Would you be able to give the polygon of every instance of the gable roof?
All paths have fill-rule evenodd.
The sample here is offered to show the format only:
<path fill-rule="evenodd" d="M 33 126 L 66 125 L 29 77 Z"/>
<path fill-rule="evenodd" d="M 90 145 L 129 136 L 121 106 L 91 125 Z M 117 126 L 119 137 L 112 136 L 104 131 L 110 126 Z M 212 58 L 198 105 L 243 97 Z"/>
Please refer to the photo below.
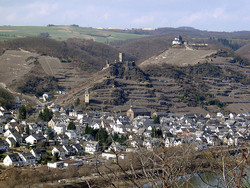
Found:
<path fill-rule="evenodd" d="M 22 138 L 21 134 L 15 129 L 9 129 L 11 133 L 15 138 L 20 139 Z"/>
<path fill-rule="evenodd" d="M 138 108 L 132 107 L 128 110 L 131 110 L 135 113 L 150 113 L 150 111 L 149 111 L 145 108 Z"/>
<path fill-rule="evenodd" d="M 83 147 L 79 144 L 72 144 L 72 147 L 76 148 L 78 151 L 81 150 L 83 150 Z"/>
<path fill-rule="evenodd" d="M 10 158 L 12 162 L 18 162 L 22 161 L 22 160 L 18 154 L 19 153 L 13 153 L 8 155 Z"/>
<path fill-rule="evenodd" d="M 27 160 L 31 160 L 36 158 L 29 152 L 25 153 L 20 154 Z"/>
<path fill-rule="evenodd" d="M 10 137 L 6 138 L 6 141 L 8 139 L 11 143 L 12 144 L 14 144 L 12 145 L 16 144 L 16 142 L 14 138 Z"/>
<path fill-rule="evenodd" d="M 37 141 L 46 139 L 43 135 L 39 134 L 34 134 L 30 135 L 33 136 Z"/>
<path fill-rule="evenodd" d="M 0 146 L 8 146 L 8 145 L 7 141 L 0 139 Z"/>

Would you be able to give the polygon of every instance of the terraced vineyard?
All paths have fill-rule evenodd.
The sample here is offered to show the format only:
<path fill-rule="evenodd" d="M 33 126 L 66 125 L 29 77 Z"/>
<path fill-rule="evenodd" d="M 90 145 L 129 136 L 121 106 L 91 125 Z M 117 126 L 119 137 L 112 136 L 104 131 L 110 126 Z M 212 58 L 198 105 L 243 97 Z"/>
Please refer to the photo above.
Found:
<path fill-rule="evenodd" d="M 65 87 L 67 91 L 66 95 L 58 96 L 55 102 L 64 106 L 71 106 L 79 98 L 81 102 L 79 108 L 94 110 L 101 110 L 117 112 L 126 112 L 132 104 L 137 107 L 147 108 L 150 111 L 168 111 L 181 114 L 192 113 L 201 113 L 214 112 L 224 110 L 238 113 L 243 112 L 250 111 L 250 104 L 249 82 L 250 68 L 247 63 L 241 64 L 243 62 L 239 58 L 232 53 L 222 51 L 208 50 L 194 50 L 179 48 L 171 48 L 156 56 L 156 55 L 143 62 L 137 66 L 135 62 L 119 62 L 115 61 L 117 50 L 106 48 L 111 55 L 105 56 L 105 51 L 99 51 L 98 58 L 89 59 L 88 63 L 84 64 L 86 67 L 93 66 L 92 72 L 85 68 L 81 69 L 74 58 L 75 56 L 87 51 L 88 58 L 92 56 L 96 47 L 91 44 L 86 45 L 80 44 L 79 49 L 85 48 L 85 51 L 77 50 L 73 51 L 70 57 L 63 56 L 65 51 L 69 53 L 71 48 L 63 48 L 66 43 L 50 41 L 49 45 L 44 45 L 47 53 L 36 54 L 22 49 L 18 45 L 13 48 L 18 50 L 6 50 L 7 47 L 2 49 L 2 54 L 0 57 L 0 82 L 6 83 L 8 87 L 14 80 L 17 86 L 19 81 L 31 72 L 34 80 L 34 83 L 29 83 L 29 77 L 25 78 L 28 84 L 24 86 L 30 89 L 36 82 L 37 86 L 44 87 L 38 80 L 50 76 L 54 78 L 43 81 L 53 81 L 54 86 L 58 84 Z M 84 105 L 84 95 L 87 88 L 90 92 L 90 105 Z M 45 55 L 52 49 L 56 55 L 58 45 L 61 49 L 58 57 Z M 113 63 L 103 69 L 106 60 L 112 61 L 114 58 Z M 41 77 L 36 80 L 35 73 L 40 73 Z M 79 57 L 79 61 L 84 59 L 85 55 Z M 77 42 L 67 45 L 77 45 Z M 53 91 L 58 87 L 52 87 Z M 98 48 L 103 49 L 103 45 Z M 112 54 L 112 60 L 109 59 Z M 37 70 L 39 67 L 42 71 Z"/>

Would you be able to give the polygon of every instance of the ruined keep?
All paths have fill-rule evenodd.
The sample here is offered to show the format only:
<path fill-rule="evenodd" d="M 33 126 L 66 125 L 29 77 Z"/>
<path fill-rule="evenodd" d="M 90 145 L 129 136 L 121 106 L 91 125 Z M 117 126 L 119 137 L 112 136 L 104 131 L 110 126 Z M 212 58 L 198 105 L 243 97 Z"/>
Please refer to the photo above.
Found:
<path fill-rule="evenodd" d="M 85 92 L 85 104 L 89 104 L 90 102 L 90 96 L 88 88 Z"/>

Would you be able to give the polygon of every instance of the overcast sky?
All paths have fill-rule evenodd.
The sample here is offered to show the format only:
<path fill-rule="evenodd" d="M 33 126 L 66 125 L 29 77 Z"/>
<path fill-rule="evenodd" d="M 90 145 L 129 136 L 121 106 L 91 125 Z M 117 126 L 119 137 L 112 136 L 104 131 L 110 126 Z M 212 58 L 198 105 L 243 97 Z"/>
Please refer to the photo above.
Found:
<path fill-rule="evenodd" d="M 64 25 L 77 24 L 84 27 L 101 27 L 105 28 L 109 27 L 120 28 L 135 28 L 148 27 L 152 28 L 190 26 L 201 30 L 220 31 L 229 31 L 250 30 L 250 0 L 0 0 L 0 25 L 34 25 L 45 26 L 49 24 Z"/>

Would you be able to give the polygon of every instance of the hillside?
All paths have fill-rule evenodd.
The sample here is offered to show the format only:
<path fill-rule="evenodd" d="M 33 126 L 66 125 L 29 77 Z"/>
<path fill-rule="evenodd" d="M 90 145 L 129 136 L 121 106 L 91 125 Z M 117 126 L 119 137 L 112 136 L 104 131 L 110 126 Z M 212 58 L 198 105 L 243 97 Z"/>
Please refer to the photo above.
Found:
<path fill-rule="evenodd" d="M 125 41 L 115 41 L 111 44 L 113 45 L 121 51 L 131 56 L 133 60 L 136 60 L 136 63 L 139 64 L 144 61 L 150 58 L 158 55 L 164 52 L 168 49 L 171 49 L 172 45 L 172 42 L 175 37 L 179 35 L 178 33 L 174 34 L 164 35 L 157 36 L 159 35 L 153 35 L 153 36 L 140 39 L 129 40 Z M 229 49 L 234 51 L 238 49 L 246 44 L 246 41 L 239 39 L 231 40 L 233 39 L 217 38 L 193 38 L 189 36 L 185 35 L 182 35 L 183 40 L 188 41 L 189 44 L 207 44 L 207 46 L 200 47 L 198 46 L 193 46 L 192 49 L 213 50 L 225 49 L 227 50 Z M 191 48 L 187 48 L 185 49 L 192 50 Z M 196 53 L 191 51 L 188 53 Z M 187 59 L 188 57 L 184 55 Z"/>
<path fill-rule="evenodd" d="M 250 60 L 250 43 L 248 43 L 236 51 L 238 54 Z"/>
<path fill-rule="evenodd" d="M 67 41 L 63 42 L 58 41 L 41 37 L 28 37 L 30 38 L 15 39 L 15 40 L 0 42 L 0 55 L 6 50 L 20 50 L 20 48 L 26 51 L 37 53 L 44 56 L 50 56 L 59 58 L 62 63 L 72 63 L 72 65 L 76 66 L 82 70 L 88 72 L 101 70 L 105 64 L 106 60 L 113 61 L 118 58 L 117 55 L 119 52 L 118 50 L 111 46 L 89 40 L 73 39 L 68 39 Z"/>
<path fill-rule="evenodd" d="M 131 34 L 123 33 L 119 33 L 111 31 L 105 31 L 101 29 L 99 29 L 88 27 L 80 27 L 77 25 L 65 26 L 61 25 L 49 25 L 47 26 L 0 26 L 0 40 L 9 40 L 27 37 L 33 37 L 42 36 L 57 40 L 62 41 L 66 40 L 70 38 L 75 38 L 93 40 L 99 42 L 109 42 L 117 40 L 124 40 L 145 37 L 146 35 Z"/>
<path fill-rule="evenodd" d="M 151 78 L 159 78 L 158 83 L 151 82 L 156 88 L 160 81 L 161 83 L 158 87 L 158 92 L 170 100 L 174 107 L 173 111 L 184 111 L 188 112 L 190 107 L 201 107 L 204 109 L 211 111 L 226 110 L 234 112 L 242 112 L 250 110 L 249 100 L 250 101 L 249 89 L 248 89 L 250 82 L 249 64 L 243 65 L 242 66 L 241 61 L 237 61 L 238 56 L 231 51 L 218 51 L 196 50 L 195 53 L 189 53 L 189 50 L 181 49 L 171 49 L 162 54 L 146 61 L 140 64 L 140 66 L 145 73 L 150 74 Z M 173 80 L 175 81 L 175 86 L 173 87 L 167 83 Z M 162 57 L 166 57 L 163 62 Z M 198 64 L 196 59 L 200 59 Z M 179 89 L 174 88 L 179 85 Z M 214 104 L 219 108 L 215 108 Z"/>
<path fill-rule="evenodd" d="M 118 50 L 113 47 L 100 43 L 88 40 L 72 39 L 62 42 L 40 37 L 32 37 L 28 38 L 16 39 L 15 40 L 0 42 L 0 62 L 1 68 L 0 73 L 0 81 L 8 85 L 27 93 L 41 93 L 41 91 L 48 91 L 53 88 L 54 89 L 62 86 L 67 89 L 74 88 L 84 81 L 94 73 L 100 71 L 105 65 L 107 61 L 115 61 L 118 57 Z M 31 89 L 31 87 L 36 87 L 33 85 L 39 83 L 41 86 L 44 81 L 51 82 L 50 85 L 54 85 L 53 87 L 46 85 L 44 89 L 39 89 L 39 92 Z M 34 68 L 38 66 L 42 69 L 34 74 Z M 33 83 L 28 82 L 31 78 L 36 81 Z M 21 89 L 18 85 L 22 86 Z M 54 82 L 56 81 L 58 86 Z"/>
<path fill-rule="evenodd" d="M 141 63 L 139 67 L 134 63 L 113 63 L 105 69 L 95 74 L 64 97 L 56 101 L 66 106 L 72 104 L 78 97 L 82 103 L 79 107 L 84 109 L 116 111 L 125 112 L 129 107 L 132 101 L 134 106 L 145 108 L 151 111 L 157 110 L 183 114 L 193 112 L 202 113 L 222 111 L 239 112 L 250 111 L 250 97 L 248 88 L 250 83 L 249 76 L 249 66 L 242 63 L 238 56 L 231 51 L 217 50 L 189 50 L 181 48 L 170 49 Z M 89 106 L 84 105 L 84 91 L 89 88 L 91 101 Z M 164 59 L 165 63 L 160 61 Z M 161 58 L 166 56 L 168 58 Z"/>
<path fill-rule="evenodd" d="M 1 57 L 0 55 L 1 70 L 0 81 L 8 84 L 22 92 L 37 94 L 45 91 L 56 90 L 62 86 L 66 88 L 68 93 L 57 98 L 55 102 L 64 106 L 72 106 L 79 97 L 81 104 L 75 107 L 92 110 L 118 111 L 125 112 L 132 102 L 134 106 L 145 108 L 151 111 L 157 110 L 183 114 L 192 112 L 203 113 L 221 111 L 244 112 L 249 111 L 249 103 L 250 99 L 249 92 L 249 61 L 234 53 L 234 51 L 213 43 L 204 48 L 171 48 L 170 42 L 172 37 L 158 36 L 145 39 L 140 39 L 119 45 L 115 47 L 92 41 L 72 39 L 62 42 L 44 38 L 26 38 L 2 42 L 0 46 Z M 84 94 L 87 88 L 90 92 L 90 105 L 84 105 Z M 118 62 L 118 52 L 125 52 L 124 62 Z M 35 91 L 31 89 L 39 86 Z M 134 48 L 130 49 L 131 43 Z M 110 64 L 106 65 L 107 59 Z"/>

